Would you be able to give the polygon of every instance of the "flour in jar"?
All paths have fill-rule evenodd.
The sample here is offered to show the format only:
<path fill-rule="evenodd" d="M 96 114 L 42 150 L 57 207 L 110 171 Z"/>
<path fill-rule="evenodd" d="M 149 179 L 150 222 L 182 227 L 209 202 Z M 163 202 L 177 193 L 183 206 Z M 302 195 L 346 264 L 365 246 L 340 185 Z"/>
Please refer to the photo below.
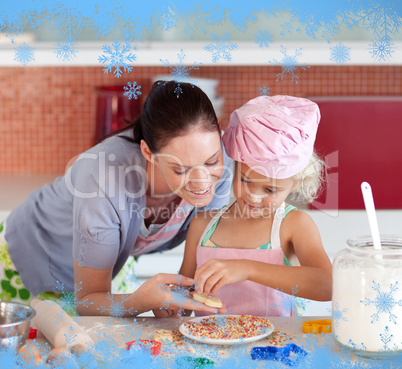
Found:
<path fill-rule="evenodd" d="M 361 266 L 357 268 L 349 267 L 334 269 L 333 282 L 333 297 L 332 301 L 333 319 L 333 332 L 338 342 L 354 349 L 370 352 L 391 351 L 402 350 L 402 271 L 401 267 L 385 268 L 380 265 L 376 266 L 371 265 L 366 267 Z"/>

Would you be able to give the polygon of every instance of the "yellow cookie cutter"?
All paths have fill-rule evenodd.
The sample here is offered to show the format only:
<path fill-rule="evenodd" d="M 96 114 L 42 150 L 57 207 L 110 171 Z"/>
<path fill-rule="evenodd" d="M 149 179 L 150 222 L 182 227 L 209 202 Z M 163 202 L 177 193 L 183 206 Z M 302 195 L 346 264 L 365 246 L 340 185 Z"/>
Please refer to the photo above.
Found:
<path fill-rule="evenodd" d="M 304 333 L 316 333 L 314 334 L 323 333 L 330 333 L 332 330 L 332 321 L 329 319 L 324 319 L 320 320 L 306 321 L 302 323 L 302 329 Z"/>

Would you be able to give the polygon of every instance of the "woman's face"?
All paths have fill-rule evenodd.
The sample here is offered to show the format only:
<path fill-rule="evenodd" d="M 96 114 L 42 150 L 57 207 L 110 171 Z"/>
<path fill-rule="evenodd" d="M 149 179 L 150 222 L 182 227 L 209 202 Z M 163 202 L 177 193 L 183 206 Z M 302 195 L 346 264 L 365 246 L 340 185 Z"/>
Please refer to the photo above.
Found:
<path fill-rule="evenodd" d="M 275 179 L 264 176 L 252 169 L 244 163 L 236 162 L 235 176 L 233 182 L 233 190 L 240 208 L 241 214 L 248 218 L 255 218 L 270 217 L 284 201 L 297 184 L 292 178 L 280 179 Z"/>
<path fill-rule="evenodd" d="M 150 185 L 162 194 L 166 189 L 176 194 L 194 206 L 199 207 L 205 206 L 211 202 L 214 196 L 215 188 L 223 173 L 223 156 L 219 131 L 211 132 L 200 129 L 195 130 L 174 138 L 157 154 L 153 155 L 155 166 L 155 175 L 151 177 L 160 182 Z"/>

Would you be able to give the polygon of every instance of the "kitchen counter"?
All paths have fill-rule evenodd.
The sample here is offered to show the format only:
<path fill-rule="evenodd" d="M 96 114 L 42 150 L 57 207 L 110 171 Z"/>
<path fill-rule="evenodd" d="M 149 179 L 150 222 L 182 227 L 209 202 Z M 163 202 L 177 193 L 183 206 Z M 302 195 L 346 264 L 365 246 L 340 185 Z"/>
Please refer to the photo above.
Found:
<path fill-rule="evenodd" d="M 47 183 L 52 183 L 58 175 L 56 174 L 44 174 L 22 175 L 0 174 L 0 222 L 1 220 L 1 215 L 12 210 L 23 202 L 31 192 L 41 187 Z"/>
<path fill-rule="evenodd" d="M 106 317 L 89 317 L 75 317 L 75 321 L 79 323 L 95 342 L 98 352 L 112 354 L 114 366 L 118 360 L 128 360 L 125 355 L 129 354 L 125 348 L 127 342 L 137 339 L 149 339 L 154 331 L 160 329 L 177 330 L 182 323 L 190 318 L 166 318 L 162 319 L 150 318 L 125 319 Z M 271 361 L 253 361 L 250 356 L 250 351 L 253 346 L 269 346 L 269 339 L 264 339 L 248 344 L 238 344 L 234 346 L 216 345 L 210 345 L 199 343 L 186 339 L 183 348 L 175 347 L 171 345 L 163 344 L 161 354 L 152 357 L 158 364 L 152 367 L 174 367 L 174 362 L 177 357 L 183 356 L 206 357 L 213 361 L 221 363 L 223 367 L 233 367 L 233 364 L 241 362 L 241 367 L 272 367 L 275 363 Z M 370 363 L 373 359 L 363 358 L 350 353 L 345 353 L 334 340 L 332 334 L 303 334 L 302 329 L 302 321 L 317 319 L 314 317 L 294 317 L 290 318 L 276 317 L 271 317 L 270 320 L 274 327 L 293 339 L 289 342 L 294 343 L 306 350 L 309 354 L 302 360 L 306 360 L 306 367 L 313 368 L 326 367 L 318 365 L 328 363 L 331 359 L 335 362 L 339 361 L 364 362 Z M 48 342 L 38 331 L 37 342 L 44 348 Z M 138 360 L 152 360 L 141 356 Z M 139 353 L 132 350 L 130 355 L 137 355 Z M 103 356 L 105 361 L 112 359 Z M 277 364 L 280 367 L 286 367 L 281 364 Z M 119 365 L 115 367 L 127 367 Z M 150 367 L 142 365 L 138 367 Z"/>

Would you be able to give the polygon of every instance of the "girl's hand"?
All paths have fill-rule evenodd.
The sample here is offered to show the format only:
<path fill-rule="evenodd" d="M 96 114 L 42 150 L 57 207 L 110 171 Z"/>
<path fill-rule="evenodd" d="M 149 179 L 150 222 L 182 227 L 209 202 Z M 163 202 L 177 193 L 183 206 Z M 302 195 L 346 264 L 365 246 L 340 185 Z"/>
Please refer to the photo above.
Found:
<path fill-rule="evenodd" d="M 222 287 L 227 284 L 240 283 L 248 279 L 249 277 L 247 265 L 247 261 L 243 260 L 232 260 L 210 259 L 196 270 L 194 277 L 195 288 L 201 293 L 214 294 Z"/>
<path fill-rule="evenodd" d="M 181 276 L 181 275 L 159 273 L 145 282 L 139 288 L 133 295 L 142 302 L 142 310 L 145 311 L 153 310 L 156 317 L 167 317 L 177 315 L 177 311 L 182 310 L 196 310 L 203 311 L 214 314 L 218 312 L 218 309 L 207 306 L 188 297 L 176 289 L 176 291 L 171 291 L 171 285 L 186 287 L 190 287 L 193 283 L 193 279 Z"/>

